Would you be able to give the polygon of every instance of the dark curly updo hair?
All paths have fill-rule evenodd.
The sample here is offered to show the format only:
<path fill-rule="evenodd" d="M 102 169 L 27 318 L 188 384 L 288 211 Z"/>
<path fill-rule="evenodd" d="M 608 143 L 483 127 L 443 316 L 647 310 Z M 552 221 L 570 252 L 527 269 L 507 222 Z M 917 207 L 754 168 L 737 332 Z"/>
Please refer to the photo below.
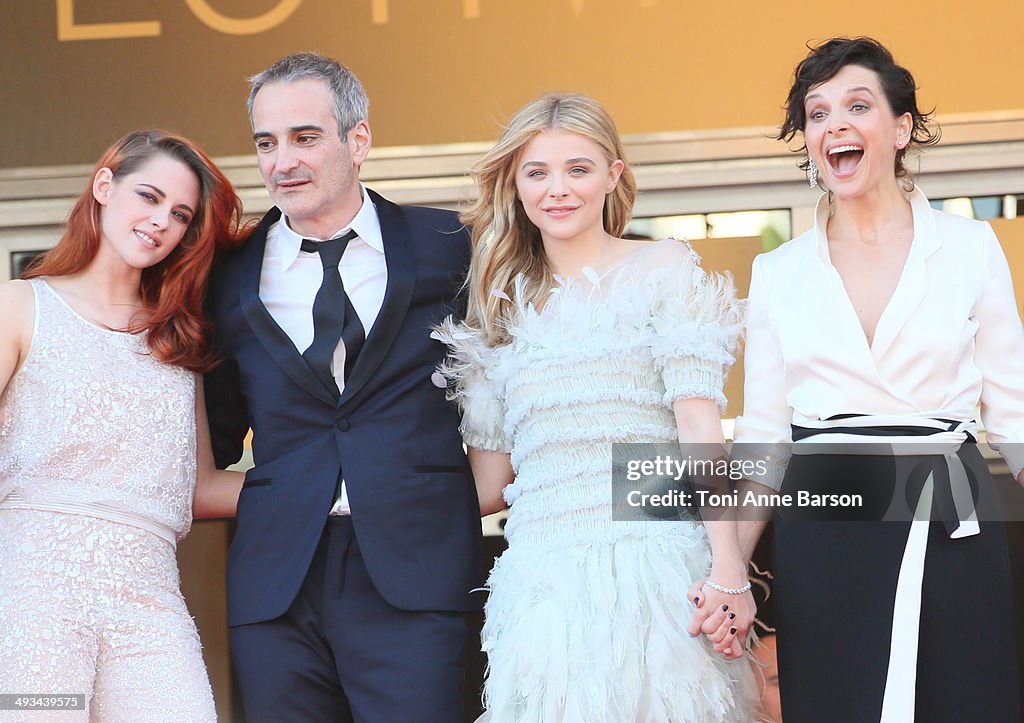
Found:
<path fill-rule="evenodd" d="M 786 116 L 775 139 L 790 142 L 797 132 L 803 132 L 806 124 L 804 101 L 811 89 L 830 80 L 848 65 L 856 65 L 872 70 L 878 75 L 882 89 L 892 112 L 897 116 L 909 113 L 912 119 L 912 128 L 908 144 L 895 152 L 894 171 L 897 178 L 908 177 L 903 161 L 908 151 L 937 143 L 940 137 L 939 128 L 931 126 L 932 113 L 924 113 L 918 108 L 916 96 L 917 87 L 910 72 L 896 63 L 890 51 L 877 41 L 868 37 L 851 38 L 832 38 L 810 48 L 810 52 L 796 67 L 785 107 Z M 806 160 L 799 165 L 806 171 L 810 162 Z M 798 152 L 806 153 L 806 144 Z"/>

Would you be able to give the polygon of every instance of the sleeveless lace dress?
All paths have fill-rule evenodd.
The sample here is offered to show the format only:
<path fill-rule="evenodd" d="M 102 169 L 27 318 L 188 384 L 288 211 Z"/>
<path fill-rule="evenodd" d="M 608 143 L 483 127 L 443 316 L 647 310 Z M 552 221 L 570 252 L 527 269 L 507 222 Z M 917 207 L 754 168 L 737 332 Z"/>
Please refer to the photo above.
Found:
<path fill-rule="evenodd" d="M 699 522 L 628 522 L 611 520 L 611 445 L 616 442 L 671 443 L 678 439 L 672 404 L 678 398 L 707 398 L 724 405 L 722 387 L 742 323 L 741 306 L 728 279 L 707 276 L 689 246 L 669 238 L 642 250 L 628 264 L 601 277 L 589 268 L 580 282 L 561 282 L 540 312 L 517 303 L 510 345 L 488 349 L 473 331 L 448 321 L 435 335 L 451 348 L 444 372 L 455 384 L 454 395 L 463 410 L 463 433 L 466 444 L 479 449 L 510 452 L 516 480 L 503 491 L 511 512 L 505 530 L 509 547 L 490 572 L 482 644 L 490 659 L 483 698 L 490 723 L 590 723 L 751 721 L 756 700 L 748 661 L 725 661 L 703 638 L 691 639 L 686 631 L 692 607 L 685 596 L 693 580 L 709 571 L 710 553 L 705 530 Z"/>
<path fill-rule="evenodd" d="M 189 531 L 195 474 L 195 378 L 192 372 L 156 361 L 149 353 L 144 336 L 106 330 L 77 315 L 44 279 L 33 279 L 36 303 L 35 326 L 27 359 L 0 400 L 0 693 L 85 695 L 85 711 L 60 713 L 60 720 L 141 721 L 215 721 L 213 701 L 196 630 L 180 593 L 174 543 Z M 30 714 L 0 710 L 0 721 L 21 720 Z"/>

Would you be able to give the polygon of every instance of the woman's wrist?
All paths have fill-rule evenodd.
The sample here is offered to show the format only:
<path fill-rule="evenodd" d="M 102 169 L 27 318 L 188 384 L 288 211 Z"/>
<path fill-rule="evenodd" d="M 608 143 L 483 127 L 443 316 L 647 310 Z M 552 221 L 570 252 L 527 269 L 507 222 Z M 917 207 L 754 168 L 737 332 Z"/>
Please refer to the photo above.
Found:
<path fill-rule="evenodd" d="M 736 588 L 741 587 L 747 583 L 748 579 L 746 566 L 738 556 L 736 559 L 731 561 L 716 561 L 713 565 L 706 579 L 714 581 L 718 585 L 730 588 Z"/>
<path fill-rule="evenodd" d="M 724 594 L 733 595 L 741 595 L 751 590 L 751 584 L 749 579 L 739 586 L 732 587 L 715 582 L 711 577 L 704 581 L 704 586 L 712 589 Z"/>

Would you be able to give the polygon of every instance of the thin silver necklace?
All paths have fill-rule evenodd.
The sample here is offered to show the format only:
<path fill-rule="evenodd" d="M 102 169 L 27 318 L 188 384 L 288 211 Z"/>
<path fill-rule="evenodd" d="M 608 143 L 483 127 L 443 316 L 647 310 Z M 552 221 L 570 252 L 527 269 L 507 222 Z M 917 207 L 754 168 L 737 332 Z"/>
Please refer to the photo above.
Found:
<path fill-rule="evenodd" d="M 601 253 L 593 263 L 588 265 L 596 271 L 598 264 L 602 261 L 610 247 L 613 237 L 609 235 L 607 239 L 606 243 Z"/>

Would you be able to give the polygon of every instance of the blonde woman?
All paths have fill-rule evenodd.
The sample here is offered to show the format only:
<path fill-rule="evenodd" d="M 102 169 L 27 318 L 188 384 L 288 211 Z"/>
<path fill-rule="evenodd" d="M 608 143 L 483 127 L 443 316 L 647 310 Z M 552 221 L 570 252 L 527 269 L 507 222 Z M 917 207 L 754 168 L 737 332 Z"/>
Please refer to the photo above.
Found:
<path fill-rule="evenodd" d="M 447 370 L 463 412 L 463 429 L 484 515 L 510 505 L 506 535 L 510 546 L 491 571 L 483 641 L 490 663 L 483 697 L 491 722 L 750 721 L 741 647 L 754 613 L 733 522 L 613 522 L 611 473 L 613 443 L 722 442 L 719 418 L 723 378 L 732 361 L 741 315 L 729 280 L 705 275 L 693 250 L 679 241 L 639 242 L 620 239 L 637 191 L 612 119 L 596 101 L 581 95 L 546 95 L 522 108 L 474 171 L 481 195 L 462 219 L 472 226 L 473 254 L 468 283 L 468 312 L 463 324 L 446 323 L 437 336 L 452 348 Z M 705 575 L 712 582 L 697 595 L 696 609 L 687 589 Z"/>

